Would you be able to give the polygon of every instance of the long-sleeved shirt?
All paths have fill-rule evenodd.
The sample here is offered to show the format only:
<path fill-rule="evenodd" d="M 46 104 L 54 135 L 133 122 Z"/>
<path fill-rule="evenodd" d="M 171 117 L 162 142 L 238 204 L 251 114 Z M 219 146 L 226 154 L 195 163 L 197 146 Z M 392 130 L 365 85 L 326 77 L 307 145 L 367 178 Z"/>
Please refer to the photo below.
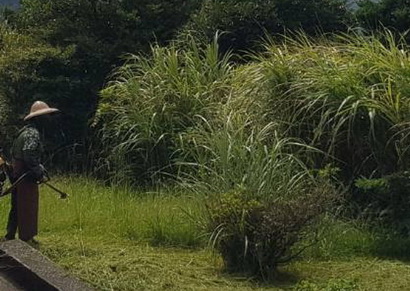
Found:
<path fill-rule="evenodd" d="M 40 134 L 37 128 L 33 125 L 29 124 L 21 129 L 18 135 L 13 144 L 11 151 L 12 159 L 23 161 L 30 170 L 36 171 L 40 165 L 42 152 L 43 152 L 43 146 L 40 138 Z"/>

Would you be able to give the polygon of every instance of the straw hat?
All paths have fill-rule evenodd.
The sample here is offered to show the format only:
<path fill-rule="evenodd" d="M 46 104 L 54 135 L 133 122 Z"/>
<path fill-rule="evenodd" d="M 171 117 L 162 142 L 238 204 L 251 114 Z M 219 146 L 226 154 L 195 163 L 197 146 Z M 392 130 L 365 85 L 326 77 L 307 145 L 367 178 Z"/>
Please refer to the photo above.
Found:
<path fill-rule="evenodd" d="M 59 112 L 59 109 L 55 108 L 50 108 L 45 102 L 41 101 L 35 101 L 31 107 L 30 113 L 26 116 L 24 118 L 25 121 L 37 116 L 48 114 L 56 112 Z"/>

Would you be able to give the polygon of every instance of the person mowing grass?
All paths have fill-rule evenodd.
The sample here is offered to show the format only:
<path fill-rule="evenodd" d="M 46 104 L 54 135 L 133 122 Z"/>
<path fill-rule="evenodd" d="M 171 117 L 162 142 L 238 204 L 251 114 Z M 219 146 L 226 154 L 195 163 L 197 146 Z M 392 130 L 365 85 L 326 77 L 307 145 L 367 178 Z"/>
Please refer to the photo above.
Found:
<path fill-rule="evenodd" d="M 50 124 L 53 113 L 59 112 L 58 108 L 50 108 L 45 102 L 39 101 L 35 101 L 31 107 L 30 113 L 24 119 L 27 123 L 19 132 L 11 148 L 12 166 L 12 180 L 15 181 L 27 172 L 29 174 L 18 183 L 11 196 L 11 208 L 9 214 L 5 239 L 10 240 L 14 239 L 17 231 L 20 239 L 27 242 L 38 243 L 34 238 L 38 232 L 38 219 L 39 191 L 38 184 L 45 181 L 47 176 L 45 169 L 41 163 L 41 157 L 43 150 L 42 137 Z"/>

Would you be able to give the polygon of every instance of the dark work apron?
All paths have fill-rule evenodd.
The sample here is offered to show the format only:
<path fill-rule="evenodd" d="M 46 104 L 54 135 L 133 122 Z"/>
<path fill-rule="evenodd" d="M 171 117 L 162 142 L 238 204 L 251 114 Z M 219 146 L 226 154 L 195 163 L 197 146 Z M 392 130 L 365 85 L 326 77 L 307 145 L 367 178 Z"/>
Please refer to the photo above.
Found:
<path fill-rule="evenodd" d="M 18 231 L 20 239 L 26 241 L 31 239 L 38 234 L 38 220 L 39 198 L 39 190 L 38 185 L 30 175 L 29 175 L 21 181 L 16 188 L 16 194 L 18 225 Z M 13 160 L 13 174 L 16 179 L 28 171 L 28 169 L 24 162 L 16 160 Z"/>

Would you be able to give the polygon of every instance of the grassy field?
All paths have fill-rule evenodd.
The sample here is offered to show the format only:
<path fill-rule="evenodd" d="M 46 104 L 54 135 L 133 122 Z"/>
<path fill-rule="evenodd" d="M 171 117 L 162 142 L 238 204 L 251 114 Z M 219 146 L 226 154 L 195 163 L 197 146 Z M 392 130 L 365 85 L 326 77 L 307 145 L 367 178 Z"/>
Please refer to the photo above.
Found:
<path fill-rule="evenodd" d="M 272 282 L 263 283 L 238 275 L 224 273 L 222 259 L 207 247 L 207 240 L 191 217 L 201 217 L 203 213 L 201 198 L 195 198 L 187 194 L 176 195 L 169 192 L 135 193 L 127 189 L 116 189 L 104 187 L 89 179 L 74 177 L 57 179 L 54 183 L 71 194 L 69 200 L 59 200 L 57 196 L 43 185 L 41 195 L 40 250 L 54 261 L 99 290 L 303 290 L 410 290 L 410 245 L 408 241 L 370 232 L 357 225 L 335 221 L 330 218 L 324 219 L 320 242 L 306 252 L 303 257 L 286 266 L 280 267 L 280 272 Z M 5 197 L 0 204 L 2 213 L 7 214 L 9 200 Z M 6 214 L 0 217 L 3 226 L 6 222 Z"/>

